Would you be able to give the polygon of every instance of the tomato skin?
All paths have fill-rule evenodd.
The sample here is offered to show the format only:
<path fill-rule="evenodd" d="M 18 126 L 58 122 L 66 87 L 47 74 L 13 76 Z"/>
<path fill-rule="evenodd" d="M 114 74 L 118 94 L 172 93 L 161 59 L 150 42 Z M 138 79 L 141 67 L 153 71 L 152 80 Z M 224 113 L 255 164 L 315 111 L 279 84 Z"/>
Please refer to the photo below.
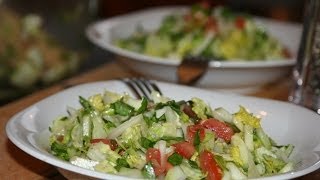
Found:
<path fill-rule="evenodd" d="M 214 158 L 214 155 L 210 152 L 206 150 L 201 153 L 199 158 L 200 162 L 200 167 L 202 170 L 203 171 L 207 173 L 207 175 L 206 179 L 209 180 L 221 180 L 222 178 L 222 172 L 220 168 L 216 162 Z"/>
<path fill-rule="evenodd" d="M 225 123 L 213 118 L 205 120 L 204 120 L 199 123 L 205 128 L 211 130 L 216 133 L 216 134 L 218 137 L 223 139 L 228 142 L 232 139 L 231 138 L 234 134 L 234 132 L 232 128 Z"/>
<path fill-rule="evenodd" d="M 114 150 L 118 148 L 118 145 L 116 141 L 112 139 L 93 139 L 89 142 L 93 144 L 94 143 L 96 143 L 101 142 L 110 146 L 111 150 Z"/>
<path fill-rule="evenodd" d="M 161 166 L 159 162 L 158 164 L 158 161 L 154 159 L 153 159 L 150 161 L 154 170 L 155 175 L 158 176 L 162 174 L 166 171 L 166 167 Z"/>
<path fill-rule="evenodd" d="M 172 168 L 174 167 L 171 163 L 167 162 L 165 168 L 166 172 L 167 172 Z"/>
<path fill-rule="evenodd" d="M 201 3 L 200 1 L 200 6 L 204 9 L 209 9 L 210 7 L 210 2 L 208 1 L 202 1 Z"/>
<path fill-rule="evenodd" d="M 175 147 L 175 151 L 179 154 L 187 159 L 190 159 L 193 155 L 195 152 L 196 151 L 194 146 L 191 143 L 187 142 L 180 142 L 172 145 Z"/>
<path fill-rule="evenodd" d="M 244 17 L 238 16 L 237 18 L 236 16 L 235 22 L 235 26 L 240 29 L 244 29 L 246 20 L 245 19 Z"/>
<path fill-rule="evenodd" d="M 205 26 L 206 32 L 218 32 L 218 25 L 216 19 L 212 17 L 209 17 L 207 21 Z"/>
<path fill-rule="evenodd" d="M 150 160 L 155 159 L 159 162 L 157 163 L 160 163 L 160 151 L 158 149 L 154 148 L 149 148 L 146 153 L 146 158 L 147 162 L 152 161 Z"/>
<path fill-rule="evenodd" d="M 166 167 L 162 165 L 161 164 L 161 155 L 159 150 L 155 148 L 149 148 L 146 153 L 146 158 L 147 162 L 151 162 L 153 168 L 156 176 L 158 176 L 162 174 L 166 171 Z"/>
<path fill-rule="evenodd" d="M 291 58 L 292 57 L 290 51 L 288 49 L 284 48 L 282 51 L 283 56 L 287 58 Z"/>
<path fill-rule="evenodd" d="M 188 142 L 192 143 L 193 145 L 194 139 L 194 138 L 197 132 L 199 132 L 200 141 L 204 141 L 203 140 L 205 137 L 205 129 L 202 125 L 198 124 L 196 125 L 189 125 L 187 128 L 187 132 Z"/>

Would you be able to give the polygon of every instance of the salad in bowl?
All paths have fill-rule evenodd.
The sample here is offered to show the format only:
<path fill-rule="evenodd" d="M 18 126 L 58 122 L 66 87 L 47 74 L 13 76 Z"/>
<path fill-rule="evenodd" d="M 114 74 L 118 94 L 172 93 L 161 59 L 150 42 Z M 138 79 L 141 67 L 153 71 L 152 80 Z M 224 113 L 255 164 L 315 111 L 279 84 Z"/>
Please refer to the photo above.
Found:
<path fill-rule="evenodd" d="M 177 59 L 179 60 L 188 55 L 206 57 L 213 60 L 226 61 L 242 61 L 265 60 L 278 60 L 287 59 L 291 56 L 289 52 L 280 41 L 269 33 L 262 23 L 257 23 L 253 17 L 247 14 L 235 12 L 226 7 L 218 6 L 214 7 L 204 4 L 196 4 L 186 11 L 169 14 L 164 17 L 159 26 L 153 30 L 147 30 L 142 26 L 137 25 L 136 31 L 127 37 L 115 39 L 114 44 L 121 48 L 141 54 L 168 59 Z"/>
<path fill-rule="evenodd" d="M 301 35 L 302 25 L 298 24 L 242 14 L 238 14 L 224 7 L 209 8 L 205 6 L 196 5 L 192 7 L 180 6 L 171 6 L 146 9 L 98 21 L 90 24 L 86 30 L 86 35 L 91 42 L 107 51 L 116 55 L 116 59 L 130 69 L 148 78 L 178 83 L 177 70 L 184 56 L 199 56 L 210 61 L 207 72 L 193 85 L 197 87 L 247 94 L 255 91 L 265 85 L 276 82 L 287 76 L 291 72 L 294 65 Z"/>
<path fill-rule="evenodd" d="M 151 100 L 145 98 L 141 99 L 135 99 L 125 93 L 121 94 L 106 90 L 102 93 L 94 94 L 86 98 L 79 96 L 80 108 L 67 108 L 68 115 L 56 118 L 50 125 L 49 152 L 59 158 L 80 167 L 100 172 L 133 178 L 156 179 L 243 179 L 264 177 L 292 171 L 296 164 L 289 158 L 294 148 L 292 144 L 278 145 L 265 133 L 260 123 L 261 118 L 251 113 L 244 107 L 240 106 L 237 112 L 232 113 L 221 107 L 213 109 L 202 99 L 195 97 L 188 100 L 175 101 L 167 97 L 162 96 L 154 90 Z"/>

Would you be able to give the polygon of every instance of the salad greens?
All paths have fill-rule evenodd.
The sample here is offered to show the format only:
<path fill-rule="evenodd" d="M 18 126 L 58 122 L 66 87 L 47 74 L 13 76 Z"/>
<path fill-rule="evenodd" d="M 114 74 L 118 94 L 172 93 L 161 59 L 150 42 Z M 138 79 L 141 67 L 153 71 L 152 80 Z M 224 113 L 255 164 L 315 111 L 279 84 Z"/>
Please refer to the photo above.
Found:
<path fill-rule="evenodd" d="M 152 100 L 131 98 L 128 94 L 122 94 L 106 91 L 104 93 L 93 95 L 88 98 L 79 96 L 81 108 L 77 109 L 69 107 L 67 116 L 60 117 L 54 120 L 49 128 L 50 132 L 50 152 L 57 157 L 78 166 L 100 172 L 114 174 L 136 178 L 158 179 L 243 179 L 254 178 L 288 172 L 293 170 L 295 164 L 289 159 L 294 147 L 290 144 L 286 145 L 277 145 L 264 131 L 261 126 L 260 119 L 248 111 L 245 107 L 241 106 L 238 112 L 231 113 L 222 107 L 214 109 L 200 98 L 192 98 L 186 101 L 176 101 L 163 96 L 156 92 L 152 92 Z"/>
<path fill-rule="evenodd" d="M 288 58 L 290 55 L 283 45 L 275 38 L 271 36 L 263 26 L 258 24 L 250 15 L 242 13 L 237 13 L 232 11 L 226 7 L 213 7 L 203 4 L 194 4 L 187 12 L 172 14 L 165 16 L 157 29 L 153 31 L 147 31 L 139 24 L 135 32 L 128 37 L 115 40 L 114 44 L 119 47 L 128 50 L 147 55 L 164 58 L 177 59 L 181 59 L 185 56 L 189 55 L 196 56 L 198 55 L 216 60 L 227 61 L 276 60 Z"/>
<path fill-rule="evenodd" d="M 57 82 L 77 72 L 82 62 L 83 54 L 70 49 L 66 49 L 61 43 L 57 42 L 53 35 L 46 31 L 44 25 L 44 20 L 39 14 L 30 14 L 22 15 L 9 8 L 4 5 L 0 5 L 0 104 L 4 103 L 27 94 L 40 88 Z"/>

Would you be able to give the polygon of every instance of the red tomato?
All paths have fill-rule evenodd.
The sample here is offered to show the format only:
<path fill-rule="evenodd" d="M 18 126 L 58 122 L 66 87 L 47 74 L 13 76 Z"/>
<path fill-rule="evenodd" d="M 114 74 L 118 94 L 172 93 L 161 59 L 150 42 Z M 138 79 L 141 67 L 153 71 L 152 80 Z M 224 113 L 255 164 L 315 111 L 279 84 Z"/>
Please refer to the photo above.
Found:
<path fill-rule="evenodd" d="M 96 143 L 101 142 L 110 146 L 111 150 L 114 150 L 118 148 L 118 145 L 116 141 L 112 139 L 93 139 L 89 142 L 92 143 Z"/>
<path fill-rule="evenodd" d="M 146 157 L 147 162 L 151 162 L 153 168 L 156 176 L 163 174 L 166 170 L 166 167 L 161 165 L 161 162 L 160 157 L 161 159 L 160 151 L 158 149 L 154 148 L 150 148 L 147 150 Z"/>
<path fill-rule="evenodd" d="M 220 138 L 224 139 L 226 141 L 230 141 L 232 136 L 233 136 L 234 132 L 232 128 L 225 123 L 215 119 L 211 118 L 200 122 L 200 123 L 204 128 L 209 129 L 216 133 L 216 135 Z"/>
<path fill-rule="evenodd" d="M 190 159 L 195 152 L 195 148 L 191 143 L 187 142 L 180 142 L 172 145 L 175 147 L 175 151 L 182 156 L 188 159 Z"/>
<path fill-rule="evenodd" d="M 200 4 L 200 6 L 204 9 L 209 9 L 210 7 L 210 2 L 208 1 L 202 1 Z"/>
<path fill-rule="evenodd" d="M 168 172 L 172 167 L 173 169 L 173 165 L 171 163 L 167 162 L 165 168 L 166 172 Z"/>
<path fill-rule="evenodd" d="M 166 171 L 166 167 L 161 166 L 159 162 L 158 164 L 158 161 L 154 159 L 153 159 L 150 161 L 154 170 L 155 175 L 158 176 L 162 174 Z"/>
<path fill-rule="evenodd" d="M 184 14 L 184 19 L 186 22 L 190 22 L 192 19 L 192 15 L 190 14 L 186 14 L 185 16 Z"/>
<path fill-rule="evenodd" d="M 209 17 L 206 23 L 206 32 L 218 32 L 218 25 L 216 19 L 212 17 Z"/>
<path fill-rule="evenodd" d="M 235 25 L 237 28 L 242 29 L 245 27 L 245 21 L 246 21 L 244 17 L 238 16 L 235 20 Z"/>
<path fill-rule="evenodd" d="M 218 180 L 222 179 L 222 172 L 220 168 L 216 162 L 214 158 L 214 155 L 208 151 L 204 150 L 200 155 L 199 159 L 200 163 L 200 167 L 202 170 L 203 171 L 207 173 L 207 180 Z"/>
<path fill-rule="evenodd" d="M 204 139 L 205 135 L 205 130 L 203 126 L 199 124 L 195 125 L 191 125 L 187 127 L 187 132 L 188 142 L 192 143 L 193 145 L 195 134 L 196 136 L 196 132 L 199 131 L 200 141 L 202 141 Z"/>
<path fill-rule="evenodd" d="M 160 151 L 158 149 L 154 148 L 149 148 L 146 153 L 146 158 L 147 162 L 151 161 L 152 159 L 156 159 L 160 165 Z"/>
<path fill-rule="evenodd" d="M 287 58 L 291 58 L 291 54 L 289 50 L 285 48 L 282 50 L 283 57 L 284 56 Z"/>

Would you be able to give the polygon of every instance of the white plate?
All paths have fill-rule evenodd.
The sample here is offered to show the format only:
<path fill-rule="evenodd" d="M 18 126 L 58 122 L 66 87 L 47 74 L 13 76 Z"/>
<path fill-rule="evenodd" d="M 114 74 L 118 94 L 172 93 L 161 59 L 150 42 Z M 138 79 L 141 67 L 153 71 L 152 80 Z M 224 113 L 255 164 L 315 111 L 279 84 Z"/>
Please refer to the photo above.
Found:
<path fill-rule="evenodd" d="M 320 116 L 309 110 L 296 105 L 283 102 L 235 95 L 227 95 L 206 90 L 160 82 L 156 82 L 165 95 L 176 100 L 185 100 L 194 97 L 199 97 L 206 100 L 214 108 L 219 107 L 223 107 L 232 112 L 237 112 L 240 104 L 249 109 L 254 114 L 262 116 L 262 126 L 270 137 L 280 144 L 292 144 L 295 146 L 294 155 L 294 159 L 300 161 L 294 172 L 268 177 L 260 178 L 266 180 L 273 179 L 275 180 L 295 178 L 309 173 L 316 170 L 320 167 L 320 135 L 319 131 L 320 123 Z M 62 172 L 69 172 L 96 178 L 107 179 L 127 179 L 129 178 L 106 174 L 97 172 L 81 168 L 59 159 L 48 153 L 48 141 L 49 133 L 48 128 L 53 120 L 58 116 L 67 115 L 66 110 L 67 106 L 76 107 L 80 107 L 78 100 L 79 95 L 86 97 L 97 93 L 101 93 L 105 90 L 121 93 L 130 91 L 124 83 L 115 80 L 79 85 L 58 93 L 43 100 L 29 107 L 12 117 L 7 124 L 6 131 L 9 138 L 14 144 L 27 153 L 43 161 L 53 165 L 63 170 Z"/>
<path fill-rule="evenodd" d="M 187 9 L 184 7 L 163 7 L 144 10 L 96 22 L 88 26 L 86 30 L 87 37 L 96 45 L 120 56 L 120 60 L 129 67 L 135 71 L 150 78 L 172 82 L 177 82 L 176 70 L 179 60 L 161 58 L 148 56 L 119 48 L 111 43 L 116 39 L 127 37 L 135 31 L 138 24 L 143 26 L 147 30 L 155 30 L 159 25 L 163 17 L 174 12 L 182 12 Z M 292 59 L 287 59 L 276 61 L 267 61 L 233 62 L 235 61 L 224 62 L 214 61 L 210 63 L 210 67 L 206 75 L 197 82 L 196 86 L 211 89 L 227 89 L 255 87 L 263 85 L 274 81 L 290 73 L 292 67 L 295 63 L 295 59 L 300 40 L 301 30 L 301 25 L 291 23 L 275 21 L 275 20 L 259 18 L 257 16 L 256 21 L 266 27 L 269 33 L 280 41 L 284 45 L 285 45 L 294 56 Z"/>

